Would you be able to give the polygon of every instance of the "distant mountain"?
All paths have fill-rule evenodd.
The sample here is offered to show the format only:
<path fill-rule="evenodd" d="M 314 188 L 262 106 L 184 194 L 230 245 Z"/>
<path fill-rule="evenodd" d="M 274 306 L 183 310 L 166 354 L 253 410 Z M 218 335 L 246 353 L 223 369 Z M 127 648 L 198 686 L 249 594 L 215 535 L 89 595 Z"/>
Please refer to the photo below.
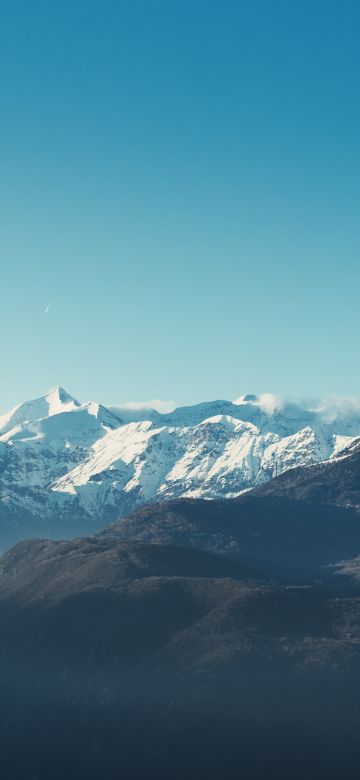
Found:
<path fill-rule="evenodd" d="M 44 397 L 18 405 L 0 418 L 0 550 L 21 538 L 37 535 L 58 538 L 92 532 L 146 502 L 175 499 L 180 497 L 213 499 L 234 497 L 296 466 L 313 464 L 334 458 L 360 436 L 360 408 L 356 405 L 332 407 L 326 404 L 309 407 L 279 401 L 273 396 L 246 395 L 233 402 L 219 400 L 176 409 L 170 413 L 124 408 L 111 410 L 95 402 L 81 403 L 57 386 Z"/>
<path fill-rule="evenodd" d="M 360 598 L 358 588 L 344 588 L 342 578 L 330 588 L 257 582 L 244 577 L 242 565 L 212 554 L 172 546 L 120 543 L 112 537 L 101 536 L 66 542 L 24 541 L 0 559 L 1 672 L 0 679 L 0 749 L 4 777 L 62 780 L 66 777 L 82 780 L 141 780 L 151 776 L 165 780 L 234 778 L 286 780 L 356 778 L 359 770 L 358 727 L 360 688 Z"/>
<path fill-rule="evenodd" d="M 2 435 L 27 422 L 36 420 L 76 409 L 80 406 L 79 402 L 59 387 L 55 387 L 45 396 L 31 401 L 27 401 L 14 407 L 7 413 L 0 417 L 0 430 Z"/>

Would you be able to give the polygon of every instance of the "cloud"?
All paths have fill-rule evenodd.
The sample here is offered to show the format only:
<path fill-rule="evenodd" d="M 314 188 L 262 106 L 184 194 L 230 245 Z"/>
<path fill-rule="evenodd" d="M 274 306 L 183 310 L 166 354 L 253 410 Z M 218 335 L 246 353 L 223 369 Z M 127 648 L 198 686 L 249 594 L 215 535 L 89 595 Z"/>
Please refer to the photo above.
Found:
<path fill-rule="evenodd" d="M 237 405 L 250 403 L 259 406 L 261 410 L 271 414 L 276 410 L 295 408 L 319 414 L 325 420 L 339 419 L 339 417 L 351 419 L 360 415 L 360 398 L 345 396 L 330 395 L 322 398 L 306 398 L 294 399 L 286 396 L 282 397 L 268 393 L 264 393 L 258 396 L 247 395 L 241 396 L 232 402 Z"/>
<path fill-rule="evenodd" d="M 315 402 L 308 406 L 314 411 L 322 413 L 323 419 L 331 419 L 336 418 L 340 415 L 343 417 L 350 419 L 359 415 L 360 413 L 360 399 L 355 397 L 341 396 L 332 395 Z"/>
<path fill-rule="evenodd" d="M 51 303 L 48 303 L 45 308 L 44 313 L 46 314 L 50 311 L 51 307 Z"/>
<path fill-rule="evenodd" d="M 251 394 L 241 396 L 232 402 L 236 405 L 240 405 L 250 403 L 259 406 L 263 411 L 271 414 L 277 409 L 281 408 L 283 404 L 283 399 L 273 394 L 269 393 L 264 393 L 259 396 Z"/>
<path fill-rule="evenodd" d="M 134 401 L 121 404 L 121 408 L 130 410 L 134 411 L 138 411 L 144 409 L 154 409 L 161 413 L 169 413 L 176 409 L 177 405 L 175 401 L 171 400 L 153 399 L 149 401 L 140 401 L 138 402 Z"/>

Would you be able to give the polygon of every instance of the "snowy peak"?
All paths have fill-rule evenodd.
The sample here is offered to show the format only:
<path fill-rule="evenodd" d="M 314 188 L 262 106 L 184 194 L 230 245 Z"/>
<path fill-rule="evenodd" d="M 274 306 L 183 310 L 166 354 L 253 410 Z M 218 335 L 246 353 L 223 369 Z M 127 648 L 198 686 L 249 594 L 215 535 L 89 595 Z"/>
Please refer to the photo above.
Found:
<path fill-rule="evenodd" d="M 49 393 L 39 398 L 24 402 L 15 406 L 11 410 L 0 417 L 0 433 L 4 434 L 17 426 L 57 414 L 63 412 L 72 411 L 80 406 L 79 402 L 67 393 L 60 387 L 54 387 Z"/>
<path fill-rule="evenodd" d="M 47 425 L 48 431 L 54 435 L 62 430 L 66 431 L 69 429 L 74 431 L 78 428 L 86 429 L 89 424 L 93 427 L 94 423 L 86 422 L 87 416 L 96 420 L 99 425 L 111 430 L 122 424 L 122 420 L 101 404 L 92 401 L 82 404 L 62 388 L 58 386 L 53 388 L 45 395 L 37 399 L 25 402 L 14 407 L 7 413 L 0 417 L 0 437 L 6 436 L 11 438 L 12 432 L 21 439 L 21 433 L 39 427 L 41 422 L 54 417 L 58 418 Z M 77 413 L 76 418 L 62 418 L 63 414 Z M 41 426 L 46 430 L 46 425 Z"/>
<path fill-rule="evenodd" d="M 245 394 L 247 395 L 240 396 L 240 398 L 234 401 L 234 404 L 238 404 L 252 402 L 258 402 L 259 400 L 257 395 L 253 394 Z"/>
<path fill-rule="evenodd" d="M 118 416 L 112 413 L 112 411 L 104 406 L 95 402 L 89 402 L 78 407 L 81 409 L 85 409 L 89 414 L 93 416 L 105 427 L 110 429 L 114 429 L 118 427 L 123 424 L 123 420 Z"/>
<path fill-rule="evenodd" d="M 80 406 L 80 403 L 74 397 L 69 394 L 60 386 L 54 386 L 44 398 L 48 405 L 49 411 L 48 416 L 62 412 L 72 410 Z"/>

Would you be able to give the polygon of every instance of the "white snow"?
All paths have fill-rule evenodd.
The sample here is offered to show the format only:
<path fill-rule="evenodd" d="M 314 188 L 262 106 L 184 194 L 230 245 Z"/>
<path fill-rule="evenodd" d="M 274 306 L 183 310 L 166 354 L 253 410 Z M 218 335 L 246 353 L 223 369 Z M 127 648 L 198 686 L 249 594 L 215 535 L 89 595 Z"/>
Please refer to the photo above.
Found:
<path fill-rule="evenodd" d="M 7 507 L 25 510 L 32 515 L 44 517 L 50 522 L 56 513 L 63 511 L 98 519 L 106 512 L 106 518 L 114 519 L 143 501 L 189 496 L 207 498 L 235 496 L 297 465 L 308 465 L 336 457 L 360 435 L 360 403 L 304 405 L 282 401 L 270 394 L 241 396 L 235 403 L 223 400 L 208 402 L 163 413 L 149 411 L 150 419 L 129 421 L 96 402 L 79 403 L 58 386 L 41 398 L 18 405 L 0 418 L 0 501 L 6 502 Z M 129 413 L 139 414 L 139 409 L 128 409 Z M 141 408 L 141 416 L 148 410 Z"/>
<path fill-rule="evenodd" d="M 0 417 L 0 432 L 5 432 L 19 424 L 40 419 L 41 418 L 64 412 L 71 411 L 81 404 L 59 387 L 54 387 L 48 394 L 40 398 L 22 403 L 15 406 L 7 413 Z"/>

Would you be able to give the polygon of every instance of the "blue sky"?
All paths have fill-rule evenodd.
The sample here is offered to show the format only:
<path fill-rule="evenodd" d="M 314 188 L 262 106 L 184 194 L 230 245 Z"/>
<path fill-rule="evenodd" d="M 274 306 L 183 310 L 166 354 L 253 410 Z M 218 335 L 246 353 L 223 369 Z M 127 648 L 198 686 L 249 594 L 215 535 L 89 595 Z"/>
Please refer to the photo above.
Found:
<path fill-rule="evenodd" d="M 358 93 L 360 70 L 359 35 L 360 9 L 359 2 L 256 0 L 92 0 L 0 1 L 0 137 L 1 365 L 0 409 L 59 384 L 82 399 L 93 398 L 108 403 L 162 397 L 184 403 L 251 392 L 269 392 L 296 397 L 335 394 L 359 396 L 359 302 L 360 108 Z"/>

